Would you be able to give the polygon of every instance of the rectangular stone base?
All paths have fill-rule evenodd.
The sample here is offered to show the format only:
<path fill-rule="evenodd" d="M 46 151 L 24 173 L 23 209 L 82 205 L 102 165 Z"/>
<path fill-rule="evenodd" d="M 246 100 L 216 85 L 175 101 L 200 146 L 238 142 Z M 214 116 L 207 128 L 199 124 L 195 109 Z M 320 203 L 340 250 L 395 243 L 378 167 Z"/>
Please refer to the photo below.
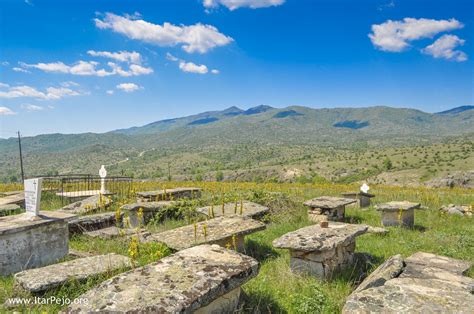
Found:
<path fill-rule="evenodd" d="M 363 195 L 359 195 L 360 207 L 362 208 L 369 207 L 371 204 L 371 198 Z"/>
<path fill-rule="evenodd" d="M 394 211 L 382 211 L 382 222 L 383 226 L 400 226 L 412 228 L 414 225 L 414 209 L 408 209 L 410 210 Z"/>
<path fill-rule="evenodd" d="M 328 279 L 332 278 L 335 272 L 343 269 L 349 266 L 353 263 L 353 259 L 355 247 L 355 240 L 346 245 L 340 245 L 334 249 L 322 252 L 307 252 L 292 250 L 290 252 L 290 267 L 293 273 L 306 273 L 321 279 Z"/>
<path fill-rule="evenodd" d="M 239 287 L 227 293 L 216 299 L 209 304 L 196 310 L 194 313 L 197 314 L 212 314 L 231 313 L 235 313 L 238 309 L 239 302 L 240 300 L 241 288 Z"/>
<path fill-rule="evenodd" d="M 341 206 L 331 209 L 316 208 L 312 208 L 308 209 L 308 219 L 313 222 L 318 223 L 322 221 L 334 221 L 343 222 L 345 217 L 345 206 Z"/>

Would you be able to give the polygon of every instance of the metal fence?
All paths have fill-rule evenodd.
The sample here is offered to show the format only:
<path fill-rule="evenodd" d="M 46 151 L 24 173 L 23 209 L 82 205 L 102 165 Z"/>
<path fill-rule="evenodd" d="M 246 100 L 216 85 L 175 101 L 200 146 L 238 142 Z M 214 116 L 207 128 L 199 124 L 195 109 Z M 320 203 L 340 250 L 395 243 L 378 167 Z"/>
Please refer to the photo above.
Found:
<path fill-rule="evenodd" d="M 112 195 L 120 197 L 129 197 L 131 192 L 132 184 L 132 178 L 124 176 L 109 176 L 103 179 L 98 176 L 86 174 L 72 174 L 68 175 L 57 175 L 33 176 L 36 178 L 43 178 L 42 190 L 43 192 L 52 193 L 61 198 L 61 204 L 64 205 L 90 196 L 99 195 L 100 193 L 102 180 L 104 180 L 106 195 Z"/>

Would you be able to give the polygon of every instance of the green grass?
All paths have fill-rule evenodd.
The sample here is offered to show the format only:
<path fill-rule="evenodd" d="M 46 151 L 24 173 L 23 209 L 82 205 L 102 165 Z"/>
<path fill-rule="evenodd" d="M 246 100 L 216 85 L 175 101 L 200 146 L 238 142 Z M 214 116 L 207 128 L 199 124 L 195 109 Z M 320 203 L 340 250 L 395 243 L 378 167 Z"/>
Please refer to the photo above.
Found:
<path fill-rule="evenodd" d="M 371 263 L 357 262 L 353 268 L 345 270 L 330 280 L 321 281 L 309 276 L 297 275 L 290 272 L 289 265 L 289 255 L 287 250 L 274 249 L 271 244 L 273 240 L 286 233 L 310 224 L 301 201 L 314 197 L 324 195 L 335 195 L 356 189 L 355 185 L 332 185 L 229 183 L 193 183 L 206 190 L 201 201 L 184 203 L 180 209 L 183 214 L 181 219 L 160 219 L 147 226 L 147 230 L 155 232 L 176 228 L 197 218 L 191 214 L 191 208 L 211 203 L 220 204 L 221 194 L 226 200 L 233 200 L 235 195 L 270 206 L 271 212 L 265 219 L 268 224 L 266 230 L 246 236 L 246 253 L 259 261 L 261 266 L 259 275 L 243 286 L 245 294 L 242 312 L 303 313 L 338 313 L 342 308 L 346 298 L 361 279 L 363 274 L 371 271 L 392 255 L 401 254 L 405 257 L 419 251 L 429 252 L 474 262 L 474 243 L 473 218 L 442 215 L 438 209 L 442 204 L 474 204 L 474 194 L 472 190 L 450 189 L 403 188 L 382 186 L 373 186 L 371 192 L 376 193 L 375 204 L 393 200 L 420 201 L 428 209 L 415 211 L 415 228 L 410 229 L 391 227 L 389 234 L 384 236 L 369 234 L 358 237 L 356 252 L 371 254 Z M 128 255 L 129 239 L 108 240 L 92 239 L 82 236 L 74 236 L 70 242 L 71 248 L 92 253 L 114 253 Z M 368 224 L 374 226 L 380 226 L 380 215 L 373 207 L 363 210 L 353 207 L 348 207 L 346 213 L 347 222 Z M 72 283 L 46 294 L 74 298 L 114 274 L 108 274 L 84 283 Z M 140 244 L 137 265 L 146 265 L 172 253 L 161 244 Z M 27 295 L 15 289 L 12 277 L 0 278 L 0 305 L 9 297 Z M 45 312 L 55 313 L 63 307 L 50 305 L 28 308 L 33 313 Z M 141 187 L 137 182 L 137 189 L 150 189 L 157 188 L 151 183 L 144 183 Z M 190 185 L 185 183 L 172 183 L 181 186 Z M 472 268 L 467 275 L 474 276 Z M 25 311 L 26 307 L 16 309 Z M 115 204 L 109 210 L 115 210 Z"/>

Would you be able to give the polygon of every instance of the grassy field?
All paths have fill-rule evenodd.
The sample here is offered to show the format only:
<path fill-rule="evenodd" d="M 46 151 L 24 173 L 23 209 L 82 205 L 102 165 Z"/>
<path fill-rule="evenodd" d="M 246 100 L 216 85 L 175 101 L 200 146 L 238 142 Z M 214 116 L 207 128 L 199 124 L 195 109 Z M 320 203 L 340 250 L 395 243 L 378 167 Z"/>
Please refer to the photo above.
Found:
<path fill-rule="evenodd" d="M 263 312 L 282 313 L 334 313 L 340 311 L 344 304 L 345 299 L 366 273 L 371 271 L 389 257 L 399 253 L 406 257 L 418 251 L 424 251 L 474 262 L 474 241 L 473 218 L 442 215 L 437 208 L 444 204 L 474 204 L 474 194 L 472 190 L 464 189 L 446 189 L 404 188 L 380 185 L 374 185 L 371 190 L 376 196 L 374 204 L 392 200 L 405 200 L 421 202 L 426 208 L 415 213 L 415 229 L 405 229 L 392 227 L 386 236 L 367 234 L 358 238 L 356 252 L 370 254 L 370 262 L 366 263 L 359 259 L 355 266 L 339 274 L 331 280 L 325 282 L 306 276 L 292 274 L 289 269 L 289 255 L 287 251 L 272 248 L 271 242 L 276 238 L 286 233 L 310 224 L 307 218 L 305 209 L 302 204 L 303 200 L 324 195 L 339 195 L 344 192 L 357 190 L 357 185 L 333 184 L 218 183 L 209 182 L 195 183 L 168 183 L 148 182 L 146 183 L 134 183 L 134 190 L 138 191 L 179 186 L 201 186 L 204 190 L 202 199 L 183 202 L 176 208 L 178 213 L 171 218 L 166 220 L 158 219 L 146 226 L 150 231 L 160 231 L 191 223 L 197 219 L 193 208 L 213 203 L 217 208 L 223 202 L 246 199 L 270 206 L 271 212 L 265 219 L 268 229 L 246 237 L 246 253 L 259 261 L 261 266 L 259 275 L 243 286 L 245 294 L 242 312 L 255 313 Z M 165 246 L 158 244 L 139 244 L 138 250 L 130 250 L 130 241 L 125 239 L 109 240 L 92 240 L 83 236 L 74 236 L 70 242 L 70 248 L 95 253 L 113 252 L 125 255 L 136 253 L 136 265 L 143 265 L 157 260 L 172 253 Z M 77 297 L 90 288 L 114 274 L 108 274 L 99 278 L 95 278 L 83 283 L 73 282 L 45 295 L 73 298 Z M 347 222 L 368 224 L 374 226 L 380 226 L 380 214 L 372 207 L 363 211 L 356 207 L 348 207 L 346 214 Z M 7 298 L 27 295 L 15 288 L 12 277 L 0 278 L 0 304 L 4 303 Z M 50 306 L 20 307 L 2 310 L 7 312 L 12 310 L 55 313 L 63 307 L 48 305 Z M 43 203 L 45 210 L 57 209 L 58 201 L 53 198 Z M 120 200 L 108 209 L 114 212 L 125 200 Z M 0 191 L 18 189 L 13 185 L 0 186 Z M 474 276 L 474 272 L 472 268 L 468 275 Z"/>

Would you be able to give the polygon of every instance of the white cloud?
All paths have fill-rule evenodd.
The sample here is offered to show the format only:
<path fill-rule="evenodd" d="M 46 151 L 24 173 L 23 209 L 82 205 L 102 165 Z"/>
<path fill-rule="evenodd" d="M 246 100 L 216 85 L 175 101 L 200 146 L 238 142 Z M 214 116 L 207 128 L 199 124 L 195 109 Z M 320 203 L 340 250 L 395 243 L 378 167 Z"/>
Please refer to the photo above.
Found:
<path fill-rule="evenodd" d="M 48 87 L 45 92 L 40 91 L 35 88 L 28 86 L 17 86 L 13 87 L 9 87 L 7 91 L 0 91 L 0 98 L 15 98 L 26 97 L 39 99 L 46 100 L 55 100 L 63 98 L 67 96 L 77 96 L 82 94 L 78 92 L 67 88 L 62 87 L 58 88 L 54 87 Z"/>
<path fill-rule="evenodd" d="M 455 50 L 456 47 L 464 45 L 465 41 L 454 35 L 443 35 L 432 44 L 426 47 L 422 51 L 423 53 L 431 55 L 435 58 L 442 58 L 455 61 L 460 62 L 466 61 L 468 58 L 467 54 L 459 50 Z"/>
<path fill-rule="evenodd" d="M 44 107 L 36 105 L 30 104 L 24 104 L 20 106 L 22 107 L 21 108 L 26 110 L 30 112 L 35 111 L 40 111 L 44 110 Z"/>
<path fill-rule="evenodd" d="M 30 73 L 31 72 L 23 68 L 17 67 L 13 67 L 12 70 L 16 72 Z"/>
<path fill-rule="evenodd" d="M 179 59 L 170 53 L 169 52 L 166 54 L 166 58 L 171 61 L 179 61 Z"/>
<path fill-rule="evenodd" d="M 62 81 L 61 86 L 66 87 L 76 87 L 81 85 L 73 81 L 64 81 L 66 82 L 63 82 Z"/>
<path fill-rule="evenodd" d="M 216 69 L 212 69 L 211 72 L 213 74 L 219 74 L 220 72 L 220 71 Z"/>
<path fill-rule="evenodd" d="M 67 65 L 62 62 L 28 64 L 24 63 L 20 63 L 23 68 L 35 68 L 46 72 L 55 73 L 63 73 L 84 76 L 97 76 L 102 77 L 114 75 L 125 76 L 123 77 L 144 75 L 153 73 L 153 69 L 136 64 L 131 64 L 128 70 L 125 70 L 120 66 L 112 62 L 107 63 L 111 69 L 107 70 L 103 68 L 99 69 L 95 68 L 100 64 L 94 61 L 84 61 L 80 60 L 73 65 Z"/>
<path fill-rule="evenodd" d="M 9 87 L 9 85 L 4 83 L 1 83 L 0 81 L 0 88 L 5 88 Z"/>
<path fill-rule="evenodd" d="M 2 61 L 0 64 L 3 66 L 8 66 L 9 64 L 9 62 L 7 61 Z"/>
<path fill-rule="evenodd" d="M 161 46 L 172 46 L 181 45 L 182 49 L 189 53 L 197 52 L 204 53 L 216 47 L 224 46 L 233 41 L 233 39 L 219 32 L 218 29 L 211 25 L 195 24 L 190 26 L 182 25 L 178 26 L 166 22 L 162 25 L 150 23 L 140 19 L 135 19 L 131 17 L 123 17 L 110 13 L 106 13 L 103 19 L 96 18 L 95 21 L 96 26 L 101 29 L 109 29 L 133 39 Z"/>
<path fill-rule="evenodd" d="M 263 8 L 282 5 L 286 0 L 203 0 L 204 7 L 208 8 L 215 8 L 221 5 L 226 6 L 229 10 L 233 10 L 244 7 L 255 9 L 259 8 Z"/>
<path fill-rule="evenodd" d="M 128 93 L 133 92 L 142 88 L 142 87 L 139 86 L 133 83 L 123 83 L 118 85 L 117 84 L 116 88 Z"/>
<path fill-rule="evenodd" d="M 14 115 L 17 114 L 10 109 L 9 108 L 0 106 L 0 115 Z"/>
<path fill-rule="evenodd" d="M 196 65 L 195 63 L 191 62 L 186 62 L 182 61 L 179 63 L 179 67 L 183 72 L 187 72 L 200 74 L 204 74 L 208 73 L 208 69 L 206 65 Z"/>
<path fill-rule="evenodd" d="M 389 20 L 381 24 L 376 24 L 372 25 L 372 33 L 368 35 L 374 46 L 384 51 L 399 52 L 404 50 L 409 47 L 409 43 L 412 41 L 424 38 L 431 38 L 439 33 L 456 29 L 462 28 L 463 24 L 453 18 L 449 20 L 439 20 L 420 18 L 421 19 L 409 18 L 405 18 L 400 21 L 395 21 Z"/>
<path fill-rule="evenodd" d="M 109 95 L 113 95 L 114 93 L 114 91 L 112 90 L 108 90 L 105 92 Z"/>
<path fill-rule="evenodd" d="M 127 62 L 131 63 L 140 64 L 142 60 L 140 53 L 133 51 L 132 52 L 124 51 L 117 52 L 99 51 L 90 50 L 86 52 L 92 56 L 97 57 L 101 57 L 110 58 L 120 62 Z"/>

